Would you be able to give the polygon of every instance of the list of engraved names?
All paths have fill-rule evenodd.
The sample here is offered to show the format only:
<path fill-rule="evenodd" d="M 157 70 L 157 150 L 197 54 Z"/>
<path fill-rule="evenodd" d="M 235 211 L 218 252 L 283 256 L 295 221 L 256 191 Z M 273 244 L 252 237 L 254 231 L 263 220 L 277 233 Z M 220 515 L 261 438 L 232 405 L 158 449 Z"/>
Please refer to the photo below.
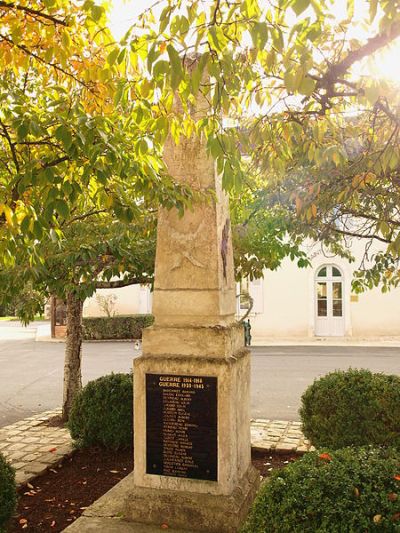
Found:
<path fill-rule="evenodd" d="M 196 376 L 146 374 L 146 407 L 147 473 L 196 479 L 217 480 L 217 377 Z"/>

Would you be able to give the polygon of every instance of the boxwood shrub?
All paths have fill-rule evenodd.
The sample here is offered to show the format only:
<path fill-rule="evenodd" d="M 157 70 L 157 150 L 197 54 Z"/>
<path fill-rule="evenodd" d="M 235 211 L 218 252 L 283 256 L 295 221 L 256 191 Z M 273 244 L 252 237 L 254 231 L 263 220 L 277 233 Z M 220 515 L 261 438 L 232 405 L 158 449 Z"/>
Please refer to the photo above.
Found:
<path fill-rule="evenodd" d="M 69 419 L 68 426 L 70 430 L 71 436 L 79 447 L 85 447 L 97 445 L 115 450 L 132 447 L 133 437 L 133 381 L 132 374 L 124 374 L 120 373 L 104 376 L 90 382 L 86 385 L 74 400 Z"/>
<path fill-rule="evenodd" d="M 254 503 L 247 522 L 243 528 L 241 533 L 319 533 L 370 532 L 377 531 L 392 532 L 400 530 L 400 469 L 398 452 L 387 448 L 346 448 L 332 452 L 312 452 L 305 454 L 303 458 L 272 474 L 271 479 L 262 486 Z"/>
<path fill-rule="evenodd" d="M 2 454 L 0 452 L 0 533 L 6 532 L 5 526 L 13 514 L 16 506 L 17 496 L 14 470 L 8 463 Z"/>
<path fill-rule="evenodd" d="M 358 446 L 373 444 L 400 447 L 400 377 L 393 375 L 387 375 L 366 370 L 350 369 L 346 371 L 337 371 L 330 373 L 315 381 L 305 392 L 302 397 L 302 405 L 300 411 L 304 434 L 317 448 L 324 447 L 335 449 L 351 445 Z"/>
<path fill-rule="evenodd" d="M 147 314 L 136 315 L 124 316 L 83 318 L 83 339 L 88 340 L 127 339 L 141 339 L 143 329 L 153 323 L 154 319 L 153 315 Z"/>

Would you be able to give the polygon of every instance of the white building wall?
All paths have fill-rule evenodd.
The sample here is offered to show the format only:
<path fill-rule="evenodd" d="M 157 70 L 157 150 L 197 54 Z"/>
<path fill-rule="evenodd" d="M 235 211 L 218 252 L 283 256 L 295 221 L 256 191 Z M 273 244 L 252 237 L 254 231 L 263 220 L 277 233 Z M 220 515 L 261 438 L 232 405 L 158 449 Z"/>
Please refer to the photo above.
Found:
<path fill-rule="evenodd" d="M 358 301 L 351 302 L 351 315 L 353 336 L 361 337 L 396 336 L 400 336 L 400 289 L 398 288 L 384 294 L 378 289 L 373 289 L 365 293 L 358 295 Z"/>
<path fill-rule="evenodd" d="M 342 271 L 343 293 L 344 335 L 358 337 L 400 336 L 400 287 L 383 294 L 379 288 L 357 295 L 351 292 L 352 273 L 360 267 L 366 242 L 353 240 L 351 249 L 356 259 L 352 264 L 347 259 L 325 256 L 319 245 L 310 245 L 308 250 L 312 259 L 312 267 L 300 269 L 296 264 L 288 259 L 283 262 L 280 268 L 272 272 L 266 270 L 263 282 L 262 293 L 263 301 L 262 306 L 258 301 L 258 307 L 264 311 L 258 313 L 255 305 L 250 317 L 253 339 L 273 338 L 313 337 L 315 333 L 316 307 L 316 274 L 323 265 L 334 265 Z M 379 249 L 377 245 L 370 252 L 370 256 Z"/>
<path fill-rule="evenodd" d="M 250 317 L 253 339 L 311 337 L 315 336 L 316 302 L 316 274 L 323 265 L 335 265 L 342 271 L 343 287 L 344 334 L 348 336 L 363 337 L 400 336 L 400 287 L 384 294 L 378 288 L 358 295 L 351 294 L 351 284 L 353 273 L 360 266 L 365 244 L 359 241 L 353 241 L 352 250 L 357 259 L 352 263 L 337 257 L 327 257 L 323 254 L 320 246 L 314 244 L 307 247 L 312 260 L 312 267 L 299 269 L 294 261 L 285 260 L 280 268 L 275 271 L 266 271 L 264 279 L 250 283 L 249 291 L 254 300 L 254 306 Z M 96 291 L 102 295 L 115 294 L 117 298 L 115 309 L 116 315 L 151 313 L 152 295 L 148 286 L 133 285 L 125 288 L 117 289 L 107 289 Z M 84 316 L 105 316 L 94 296 L 84 302 Z"/>
<path fill-rule="evenodd" d="M 108 295 L 115 295 L 117 298 L 114 309 L 116 315 L 126 315 L 144 313 L 149 311 L 143 311 L 143 305 L 141 297 L 141 285 L 132 285 L 127 287 L 116 289 L 100 289 L 91 297 L 85 300 L 83 308 L 83 317 L 95 317 L 104 316 L 107 314 L 101 309 L 95 295 L 107 296 Z"/>
<path fill-rule="evenodd" d="M 281 337 L 298 336 L 303 337 L 308 335 L 309 324 L 308 293 L 308 273 L 305 269 L 301 270 L 293 262 L 285 261 L 284 265 L 276 271 L 266 271 L 263 285 L 264 313 L 253 313 L 250 317 L 253 337 Z"/>

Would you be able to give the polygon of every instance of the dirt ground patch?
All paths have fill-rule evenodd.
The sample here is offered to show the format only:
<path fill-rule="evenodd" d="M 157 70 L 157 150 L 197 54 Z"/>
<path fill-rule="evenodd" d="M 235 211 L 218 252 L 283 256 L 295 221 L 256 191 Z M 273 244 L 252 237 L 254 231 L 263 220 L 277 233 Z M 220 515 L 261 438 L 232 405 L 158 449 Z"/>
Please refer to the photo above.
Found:
<path fill-rule="evenodd" d="M 39 533 L 46 532 L 59 532 L 63 530 L 81 515 L 85 509 L 133 470 L 133 454 L 132 450 L 113 452 L 95 448 L 76 451 L 71 457 L 66 458 L 56 467 L 34 480 L 27 486 L 20 489 L 20 495 L 16 515 L 7 529 L 8 533 L 13 533 L 22 531 Z M 252 452 L 252 461 L 255 467 L 259 469 L 262 476 L 269 476 L 273 470 L 286 466 L 290 462 L 300 457 L 295 454 L 289 454 Z"/>

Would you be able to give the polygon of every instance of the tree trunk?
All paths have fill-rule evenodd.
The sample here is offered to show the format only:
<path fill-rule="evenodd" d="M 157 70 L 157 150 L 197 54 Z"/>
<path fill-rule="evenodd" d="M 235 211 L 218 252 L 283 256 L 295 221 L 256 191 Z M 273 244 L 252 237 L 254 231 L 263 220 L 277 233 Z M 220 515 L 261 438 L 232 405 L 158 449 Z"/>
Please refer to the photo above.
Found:
<path fill-rule="evenodd" d="M 82 389 L 81 368 L 82 344 L 82 318 L 83 302 L 72 293 L 67 294 L 67 307 L 66 316 L 67 327 L 65 351 L 63 397 L 62 416 L 64 421 L 68 420 L 73 401 L 77 394 Z"/>

